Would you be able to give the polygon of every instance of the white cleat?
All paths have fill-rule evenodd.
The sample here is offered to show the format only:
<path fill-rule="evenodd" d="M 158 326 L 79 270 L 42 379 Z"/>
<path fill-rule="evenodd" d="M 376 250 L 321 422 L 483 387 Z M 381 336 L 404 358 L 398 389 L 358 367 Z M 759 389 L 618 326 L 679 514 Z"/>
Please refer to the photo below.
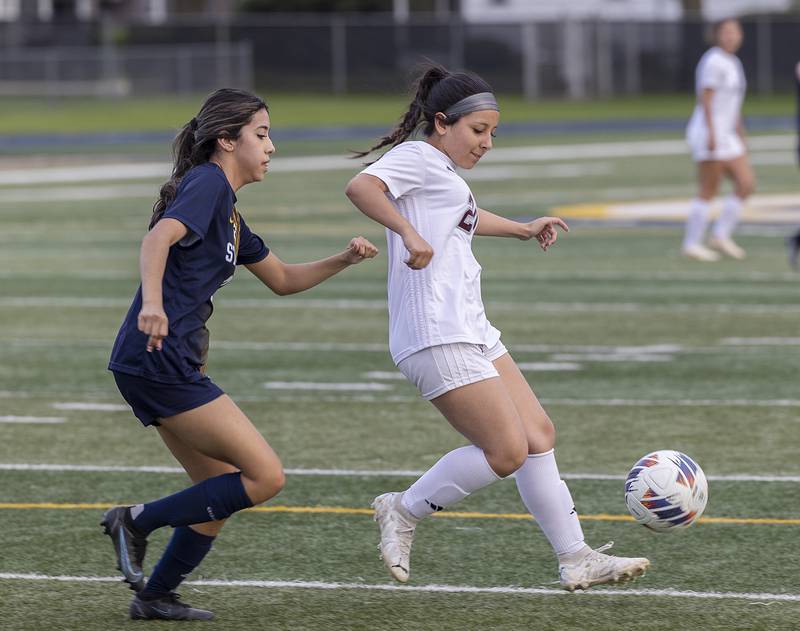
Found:
<path fill-rule="evenodd" d="M 716 252 L 702 245 L 694 245 L 690 246 L 684 247 L 682 251 L 682 255 L 693 260 L 704 262 L 715 262 L 720 259 L 720 255 Z"/>
<path fill-rule="evenodd" d="M 374 518 L 380 527 L 381 542 L 378 547 L 383 561 L 394 579 L 402 583 L 407 582 L 410 574 L 410 553 L 417 520 L 404 509 L 400 502 L 403 493 L 390 492 L 376 497 L 371 505 L 375 509 Z"/>
<path fill-rule="evenodd" d="M 747 256 L 744 250 L 730 238 L 711 238 L 709 241 L 709 246 L 715 250 L 727 256 L 736 260 L 742 260 Z"/>
<path fill-rule="evenodd" d="M 559 570 L 561 587 L 566 590 L 572 592 L 578 589 L 585 590 L 595 585 L 624 582 L 643 575 L 650 564 L 649 560 L 645 558 L 634 558 L 616 557 L 602 553 L 613 546 L 613 541 L 597 549 L 589 551 L 585 556 L 574 563 L 561 564 Z"/>

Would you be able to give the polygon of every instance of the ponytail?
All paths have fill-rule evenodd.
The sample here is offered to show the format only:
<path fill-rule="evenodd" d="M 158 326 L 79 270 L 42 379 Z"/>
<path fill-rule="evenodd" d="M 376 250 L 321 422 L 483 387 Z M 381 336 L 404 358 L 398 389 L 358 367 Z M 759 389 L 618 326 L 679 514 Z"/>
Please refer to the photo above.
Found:
<path fill-rule="evenodd" d="M 203 104 L 198 115 L 185 124 L 173 141 L 172 149 L 174 165 L 170 179 L 161 186 L 158 199 L 154 204 L 149 229 L 154 227 L 174 200 L 181 181 L 188 171 L 194 167 L 209 161 L 213 155 L 219 138 L 237 139 L 241 128 L 248 124 L 256 112 L 262 109 L 268 110 L 266 103 L 258 97 L 246 91 L 231 89 L 220 89 L 211 94 Z"/>
<path fill-rule="evenodd" d="M 353 158 L 364 157 L 371 153 L 388 145 L 395 146 L 407 140 L 426 119 L 426 104 L 432 89 L 435 85 L 451 75 L 443 66 L 431 65 L 415 83 L 416 93 L 406 112 L 399 123 L 392 132 L 385 136 L 375 145 L 366 151 L 354 153 Z"/>
<path fill-rule="evenodd" d="M 426 137 L 434 134 L 436 113 L 443 113 L 461 100 L 476 94 L 491 92 L 491 87 L 482 79 L 476 75 L 465 73 L 452 73 L 442 66 L 431 64 L 415 83 L 416 93 L 407 111 L 395 129 L 367 151 L 354 153 L 353 158 L 363 157 L 388 145 L 395 146 L 405 141 L 421 127 Z M 450 113 L 443 122 L 446 125 L 452 125 L 467 113 Z"/>

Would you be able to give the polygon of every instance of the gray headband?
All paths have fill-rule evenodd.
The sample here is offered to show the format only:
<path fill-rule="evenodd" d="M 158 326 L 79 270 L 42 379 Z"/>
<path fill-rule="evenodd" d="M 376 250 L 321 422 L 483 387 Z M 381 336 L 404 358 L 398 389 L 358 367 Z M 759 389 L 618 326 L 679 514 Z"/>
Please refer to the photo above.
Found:
<path fill-rule="evenodd" d="M 467 97 L 457 102 L 444 111 L 445 116 L 457 116 L 483 110 L 489 110 L 500 111 L 495 97 L 492 92 L 482 92 Z"/>

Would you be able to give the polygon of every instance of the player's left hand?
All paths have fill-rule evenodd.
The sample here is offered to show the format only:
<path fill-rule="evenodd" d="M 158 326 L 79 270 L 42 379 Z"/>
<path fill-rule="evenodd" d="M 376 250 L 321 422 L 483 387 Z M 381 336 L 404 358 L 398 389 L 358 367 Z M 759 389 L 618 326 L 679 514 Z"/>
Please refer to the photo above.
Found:
<path fill-rule="evenodd" d="M 349 244 L 347 249 L 343 253 L 345 261 L 349 264 L 357 264 L 366 259 L 375 257 L 379 251 L 371 242 L 363 237 L 359 236 L 352 239 Z"/>
<path fill-rule="evenodd" d="M 562 219 L 555 217 L 542 217 L 526 224 L 527 231 L 522 240 L 528 240 L 535 237 L 543 251 L 545 251 L 556 242 L 558 235 L 556 227 L 562 228 L 565 232 L 569 232 L 569 227 Z"/>

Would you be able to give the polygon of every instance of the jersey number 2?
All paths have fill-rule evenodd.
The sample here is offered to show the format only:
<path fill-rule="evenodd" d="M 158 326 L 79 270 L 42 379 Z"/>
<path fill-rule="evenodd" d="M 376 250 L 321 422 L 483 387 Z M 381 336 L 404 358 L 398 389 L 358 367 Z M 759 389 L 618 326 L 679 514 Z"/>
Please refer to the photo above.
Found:
<path fill-rule="evenodd" d="M 476 225 L 477 211 L 474 206 L 470 206 L 469 210 L 464 214 L 458 226 L 461 229 L 470 234 Z"/>

